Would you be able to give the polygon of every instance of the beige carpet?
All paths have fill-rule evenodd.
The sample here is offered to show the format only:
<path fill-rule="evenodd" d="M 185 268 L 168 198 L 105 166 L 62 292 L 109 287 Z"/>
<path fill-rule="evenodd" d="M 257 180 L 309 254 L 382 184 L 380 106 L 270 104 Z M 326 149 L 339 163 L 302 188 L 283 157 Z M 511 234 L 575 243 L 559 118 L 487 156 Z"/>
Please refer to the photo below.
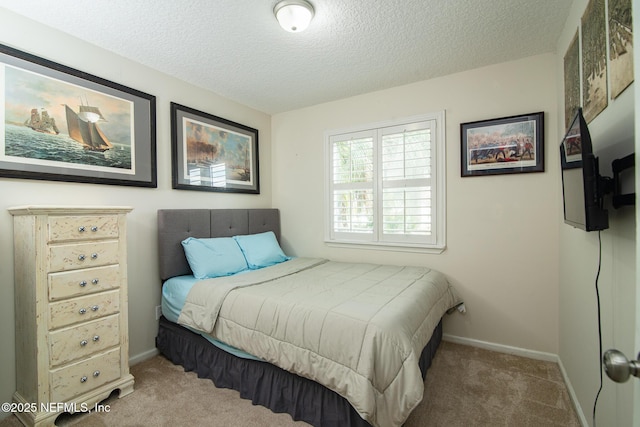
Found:
<path fill-rule="evenodd" d="M 425 398 L 407 420 L 405 427 L 446 426 L 580 426 L 558 367 L 555 363 L 533 360 L 443 341 L 427 374 Z M 277 426 L 308 426 L 302 422 L 294 422 L 288 414 L 278 414 L 240 398 L 238 393 L 232 390 L 216 388 L 210 380 L 200 379 L 193 373 L 186 373 L 160 355 L 130 368 L 136 379 L 135 392 L 119 400 L 115 393 L 103 403 L 109 406 L 110 413 L 91 413 L 72 416 L 64 415 L 58 419 L 58 425 L 75 426 L 190 426 L 202 425 L 226 427 Z M 0 427 L 16 427 L 21 424 L 14 416 L 0 422 Z"/>

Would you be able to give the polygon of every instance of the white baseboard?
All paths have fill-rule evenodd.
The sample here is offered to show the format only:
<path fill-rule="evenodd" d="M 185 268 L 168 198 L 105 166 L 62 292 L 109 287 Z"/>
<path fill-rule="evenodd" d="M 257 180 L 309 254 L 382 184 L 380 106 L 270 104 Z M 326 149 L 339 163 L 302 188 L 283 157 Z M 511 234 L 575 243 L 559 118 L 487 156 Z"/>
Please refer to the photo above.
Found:
<path fill-rule="evenodd" d="M 572 386 L 567 373 L 561 360 L 558 356 L 558 364 L 569 393 L 570 397 L 575 409 L 578 416 L 580 422 L 583 427 L 590 427 L 579 402 L 576 395 L 575 391 Z"/>
<path fill-rule="evenodd" d="M 140 363 L 153 357 L 159 354 L 159 351 L 155 348 L 154 348 L 147 351 L 134 356 L 130 357 L 129 361 L 129 365 L 132 366 L 136 364 Z"/>
<path fill-rule="evenodd" d="M 451 335 L 444 333 L 443 340 L 455 343 L 481 348 L 488 350 L 525 357 L 537 360 L 547 361 L 557 363 L 561 372 L 564 381 L 580 422 L 583 427 L 588 427 L 589 425 L 572 386 L 561 360 L 558 355 L 551 353 L 537 351 L 516 347 L 499 344 Z"/>
<path fill-rule="evenodd" d="M 443 340 L 451 342 L 485 349 L 502 353 L 517 355 L 537 360 L 549 361 L 558 363 L 559 357 L 555 354 L 537 351 L 516 347 L 499 344 L 451 335 L 445 333 L 443 336 Z"/>

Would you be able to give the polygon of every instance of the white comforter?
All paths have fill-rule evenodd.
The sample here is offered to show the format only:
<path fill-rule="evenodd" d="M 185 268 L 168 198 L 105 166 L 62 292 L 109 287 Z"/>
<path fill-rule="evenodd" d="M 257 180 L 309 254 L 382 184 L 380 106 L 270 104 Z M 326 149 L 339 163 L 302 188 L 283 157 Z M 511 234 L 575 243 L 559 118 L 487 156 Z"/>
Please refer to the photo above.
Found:
<path fill-rule="evenodd" d="M 459 302 L 455 292 L 441 273 L 426 268 L 332 262 L 321 259 L 297 258 L 278 265 L 234 276 L 200 281 L 191 290 L 178 320 L 182 324 L 210 334 L 214 337 L 285 369 L 318 382 L 346 398 L 362 417 L 374 426 L 401 426 L 411 412 L 422 401 L 424 386 L 418 362 L 421 352 L 445 311 Z"/>

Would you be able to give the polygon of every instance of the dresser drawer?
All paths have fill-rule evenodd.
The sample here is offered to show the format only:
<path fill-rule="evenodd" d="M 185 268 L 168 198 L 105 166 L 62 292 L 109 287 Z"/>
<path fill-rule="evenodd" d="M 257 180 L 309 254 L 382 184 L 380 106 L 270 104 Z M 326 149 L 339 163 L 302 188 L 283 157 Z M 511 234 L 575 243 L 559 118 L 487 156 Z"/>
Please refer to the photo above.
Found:
<path fill-rule="evenodd" d="M 116 264 L 103 267 L 90 268 L 73 271 L 53 273 L 48 275 L 48 290 L 49 300 L 53 301 L 76 296 L 86 295 L 106 290 L 118 288 L 120 284 L 120 266 Z"/>
<path fill-rule="evenodd" d="M 76 269 L 106 265 L 118 263 L 118 252 L 119 246 L 118 241 L 107 241 L 103 242 L 79 243 L 73 244 L 53 245 L 49 246 L 49 271 L 51 272 L 72 270 Z"/>
<path fill-rule="evenodd" d="M 120 378 L 120 348 L 118 347 L 103 354 L 97 355 L 88 359 L 66 367 L 50 371 L 50 402 L 63 402 L 81 394 L 88 392 L 102 385 Z"/>
<path fill-rule="evenodd" d="M 118 316 L 111 316 L 107 318 L 89 322 L 70 328 L 63 329 L 50 334 L 50 362 L 51 366 L 57 366 L 92 354 L 118 345 L 119 341 L 119 320 Z"/>
<path fill-rule="evenodd" d="M 80 297 L 49 304 L 49 328 L 50 330 L 77 323 L 87 321 L 119 312 L 120 299 L 118 290 L 114 290 L 84 297 Z"/>
<path fill-rule="evenodd" d="M 50 242 L 77 240 L 92 240 L 118 237 L 118 217 L 113 214 L 108 216 L 52 216 L 48 218 L 48 238 Z"/>

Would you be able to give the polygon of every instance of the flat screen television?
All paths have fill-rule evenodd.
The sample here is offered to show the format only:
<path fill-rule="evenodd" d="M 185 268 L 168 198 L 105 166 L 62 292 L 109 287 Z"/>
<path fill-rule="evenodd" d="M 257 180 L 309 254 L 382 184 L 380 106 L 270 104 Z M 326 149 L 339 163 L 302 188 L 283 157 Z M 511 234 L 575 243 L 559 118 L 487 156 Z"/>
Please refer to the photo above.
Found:
<path fill-rule="evenodd" d="M 603 180 L 599 173 L 598 158 L 594 156 L 589 131 L 580 107 L 576 113 L 560 146 L 564 211 L 564 222 L 570 225 L 588 231 L 604 230 L 608 228 L 608 211 L 603 208 L 603 199 L 605 191 Z"/>

